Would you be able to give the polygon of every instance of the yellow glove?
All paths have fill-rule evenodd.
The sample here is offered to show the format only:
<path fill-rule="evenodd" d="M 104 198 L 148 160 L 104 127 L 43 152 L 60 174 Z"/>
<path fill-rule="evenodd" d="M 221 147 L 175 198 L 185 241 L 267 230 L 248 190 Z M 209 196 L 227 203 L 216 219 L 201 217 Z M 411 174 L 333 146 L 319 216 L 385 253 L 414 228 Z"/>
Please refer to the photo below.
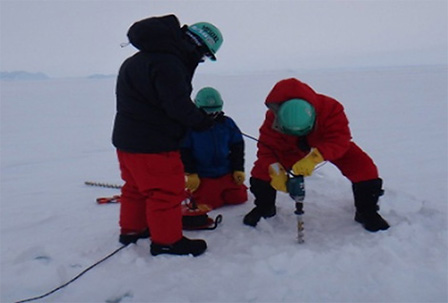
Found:
<path fill-rule="evenodd" d="M 238 185 L 242 185 L 244 183 L 245 179 L 245 173 L 242 171 L 235 171 L 233 172 L 233 176 L 234 182 Z"/>
<path fill-rule="evenodd" d="M 191 192 L 194 192 L 199 187 L 200 183 L 200 179 L 198 175 L 199 174 L 193 173 L 195 174 L 187 174 L 185 175 L 186 183 L 185 187 Z"/>
<path fill-rule="evenodd" d="M 284 168 L 281 164 L 277 162 L 278 163 L 274 163 L 269 166 L 269 174 L 271 178 L 271 182 L 270 183 L 273 188 L 279 191 L 287 192 L 286 181 L 287 183 L 288 177 Z"/>
<path fill-rule="evenodd" d="M 296 175 L 310 176 L 312 173 L 316 165 L 324 161 L 324 160 L 317 148 L 312 148 L 309 154 L 300 160 L 295 163 L 292 167 L 293 173 Z"/>

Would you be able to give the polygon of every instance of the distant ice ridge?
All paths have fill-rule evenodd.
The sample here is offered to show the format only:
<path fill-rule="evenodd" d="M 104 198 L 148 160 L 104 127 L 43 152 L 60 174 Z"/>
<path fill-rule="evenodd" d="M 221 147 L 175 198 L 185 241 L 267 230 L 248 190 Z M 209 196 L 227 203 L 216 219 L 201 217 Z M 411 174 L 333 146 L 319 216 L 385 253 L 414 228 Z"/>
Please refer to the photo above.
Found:
<path fill-rule="evenodd" d="M 23 71 L 15 71 L 11 72 L 0 72 L 0 80 L 14 81 L 15 80 L 46 80 L 50 78 L 45 74 L 41 72 L 34 73 Z"/>

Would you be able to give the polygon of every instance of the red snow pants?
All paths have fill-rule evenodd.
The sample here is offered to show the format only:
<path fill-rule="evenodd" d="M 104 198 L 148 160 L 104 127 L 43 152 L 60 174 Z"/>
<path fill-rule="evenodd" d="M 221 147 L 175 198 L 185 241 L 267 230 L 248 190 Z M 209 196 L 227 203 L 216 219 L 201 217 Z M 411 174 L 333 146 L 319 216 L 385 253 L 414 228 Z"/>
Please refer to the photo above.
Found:
<path fill-rule="evenodd" d="M 353 183 L 371 180 L 379 178 L 379 173 L 377 167 L 371 157 L 365 152 L 357 145 L 352 141 L 350 147 L 348 150 L 342 157 L 336 160 L 330 161 L 332 163 L 341 171 L 341 173 Z"/>
<path fill-rule="evenodd" d="M 206 204 L 214 209 L 227 205 L 241 204 L 248 200 L 247 188 L 244 184 L 240 185 L 236 185 L 231 174 L 228 174 L 218 178 L 200 178 L 201 182 L 199 187 L 192 195 L 197 204 Z"/>
<path fill-rule="evenodd" d="M 122 178 L 125 182 L 121 190 L 121 203 L 119 222 L 121 233 L 134 232 L 139 232 L 148 227 L 150 231 L 152 241 L 159 244 L 172 244 L 182 238 L 182 224 L 181 203 L 184 198 L 184 190 L 185 186 L 184 169 L 179 152 L 166 152 L 154 154 L 130 153 L 117 150 L 117 154 Z"/>

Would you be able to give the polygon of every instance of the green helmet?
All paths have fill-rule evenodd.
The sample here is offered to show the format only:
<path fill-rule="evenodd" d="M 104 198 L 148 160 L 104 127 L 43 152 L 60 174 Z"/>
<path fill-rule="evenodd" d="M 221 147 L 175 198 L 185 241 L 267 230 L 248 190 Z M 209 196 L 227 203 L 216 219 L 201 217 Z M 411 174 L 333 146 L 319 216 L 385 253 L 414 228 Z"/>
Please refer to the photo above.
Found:
<path fill-rule="evenodd" d="M 222 111 L 223 105 L 223 101 L 219 92 L 215 89 L 211 87 L 205 87 L 198 91 L 198 92 L 194 100 L 197 107 L 200 108 L 204 109 L 207 113 L 211 113 L 218 112 Z"/>
<path fill-rule="evenodd" d="M 215 55 L 218 50 L 223 42 L 223 38 L 221 33 L 218 28 L 211 24 L 207 22 L 199 22 L 188 26 L 188 30 L 199 38 L 203 42 L 210 52 L 210 58 L 212 61 L 216 61 Z"/>
<path fill-rule="evenodd" d="M 277 114 L 277 122 L 279 127 L 281 131 L 287 134 L 299 136 L 303 136 L 308 134 L 312 129 L 314 125 L 316 116 L 314 107 L 309 103 L 302 99 L 291 99 L 281 104 Z"/>

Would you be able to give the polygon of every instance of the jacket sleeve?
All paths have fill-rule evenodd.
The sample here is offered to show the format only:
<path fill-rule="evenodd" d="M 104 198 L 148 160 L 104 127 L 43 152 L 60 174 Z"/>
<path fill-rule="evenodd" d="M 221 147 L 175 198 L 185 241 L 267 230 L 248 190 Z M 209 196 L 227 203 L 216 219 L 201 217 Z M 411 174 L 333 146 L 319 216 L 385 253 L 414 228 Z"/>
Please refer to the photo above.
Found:
<path fill-rule="evenodd" d="M 230 133 L 229 148 L 230 153 L 229 157 L 232 169 L 232 171 L 244 171 L 244 156 L 245 146 L 241 131 L 233 120 L 229 117 L 225 116 L 225 122 L 228 129 Z"/>
<path fill-rule="evenodd" d="M 183 163 L 185 173 L 197 173 L 197 167 L 195 159 L 193 155 L 192 148 L 191 137 L 189 132 L 182 141 L 180 151 L 181 155 L 181 159 Z"/>
<path fill-rule="evenodd" d="M 259 139 L 257 145 L 257 156 L 259 159 L 263 159 L 263 161 L 267 166 L 271 164 L 279 161 L 279 156 L 277 153 L 281 154 L 283 152 L 279 149 L 285 144 L 282 144 L 281 139 L 282 135 L 273 129 L 272 125 L 274 121 L 274 114 L 269 109 L 266 113 L 265 120 L 260 128 L 260 132 Z"/>
<path fill-rule="evenodd" d="M 185 72 L 182 67 L 181 63 L 177 58 L 173 56 L 173 60 L 165 60 L 159 63 L 154 72 L 153 81 L 158 97 L 161 103 L 160 105 L 170 118 L 177 121 L 185 126 L 198 130 L 206 129 L 213 125 L 213 120 L 195 106 L 190 97 L 191 87 Z"/>
<path fill-rule="evenodd" d="M 230 160 L 232 168 L 232 171 L 244 171 L 244 141 L 240 141 L 230 146 Z"/>
<path fill-rule="evenodd" d="M 331 161 L 339 158 L 345 154 L 350 146 L 352 137 L 350 132 L 348 119 L 347 118 L 343 106 L 335 100 L 325 96 L 320 96 L 325 99 L 325 107 L 318 116 L 318 122 L 316 128 L 316 135 L 310 144 L 319 150 L 325 160 Z M 312 135 L 310 139 L 312 139 L 314 135 Z"/>

